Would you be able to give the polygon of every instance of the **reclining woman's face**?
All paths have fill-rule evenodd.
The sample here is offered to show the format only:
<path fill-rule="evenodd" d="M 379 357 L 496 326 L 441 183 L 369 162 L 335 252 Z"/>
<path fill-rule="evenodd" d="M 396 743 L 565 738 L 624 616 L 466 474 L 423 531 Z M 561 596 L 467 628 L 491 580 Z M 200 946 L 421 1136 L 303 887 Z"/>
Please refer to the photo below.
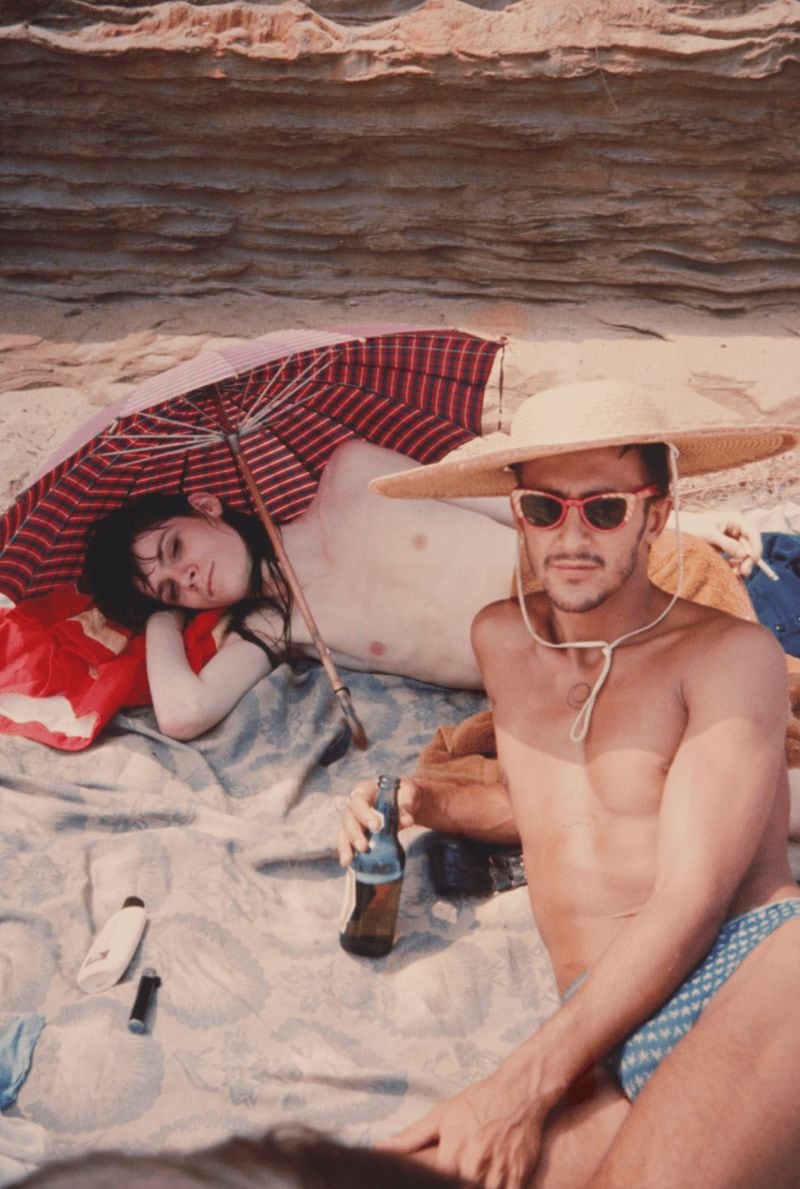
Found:
<path fill-rule="evenodd" d="M 196 510 L 196 514 L 175 516 L 139 534 L 133 541 L 133 553 L 140 575 L 135 581 L 138 590 L 162 604 L 199 610 L 227 607 L 239 602 L 250 593 L 252 562 L 247 545 L 238 532 L 222 519 L 222 505 L 213 495 L 195 494 L 189 498 Z"/>

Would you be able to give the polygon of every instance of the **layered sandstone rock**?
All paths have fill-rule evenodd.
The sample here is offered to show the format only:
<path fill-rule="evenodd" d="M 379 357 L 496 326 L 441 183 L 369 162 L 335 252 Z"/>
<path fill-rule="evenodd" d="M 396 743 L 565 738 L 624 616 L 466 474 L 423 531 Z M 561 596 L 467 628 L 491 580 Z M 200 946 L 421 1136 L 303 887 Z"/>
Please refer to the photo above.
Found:
<path fill-rule="evenodd" d="M 630 0 L 491 0 L 470 4 L 455 0 L 320 0 L 315 10 L 302 3 L 86 3 L 81 0 L 7 0 L 0 10 L 0 103 L 8 142 L 0 174 L 0 271 L 7 289 L 67 298 L 139 294 L 194 294 L 230 290 L 311 298 L 396 293 L 541 300 L 604 294 L 677 299 L 716 309 L 737 309 L 792 298 L 798 290 L 800 183 L 796 124 L 800 90 L 800 3 L 703 0 L 681 4 Z"/>

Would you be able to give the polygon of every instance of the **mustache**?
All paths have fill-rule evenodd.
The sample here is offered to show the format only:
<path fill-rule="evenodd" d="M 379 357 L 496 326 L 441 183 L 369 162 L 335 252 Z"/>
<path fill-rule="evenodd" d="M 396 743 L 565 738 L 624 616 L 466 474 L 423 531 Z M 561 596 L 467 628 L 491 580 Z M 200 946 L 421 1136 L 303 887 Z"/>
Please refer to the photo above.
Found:
<path fill-rule="evenodd" d="M 581 562 L 588 563 L 602 567 L 605 565 L 603 558 L 587 551 L 583 551 L 575 554 L 555 553 L 545 558 L 545 568 L 558 563 L 568 563 Z"/>

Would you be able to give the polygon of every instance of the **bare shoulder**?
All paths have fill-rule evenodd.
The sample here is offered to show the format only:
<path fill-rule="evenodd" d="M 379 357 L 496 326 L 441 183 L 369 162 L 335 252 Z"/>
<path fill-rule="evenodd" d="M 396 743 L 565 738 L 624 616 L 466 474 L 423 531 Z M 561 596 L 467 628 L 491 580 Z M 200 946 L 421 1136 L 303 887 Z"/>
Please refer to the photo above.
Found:
<path fill-rule="evenodd" d="M 411 468 L 417 465 L 413 460 L 403 455 L 360 439 L 352 439 L 337 447 L 333 452 L 325 468 L 320 483 L 320 491 L 327 489 L 349 489 L 355 486 L 362 492 L 372 478 Z"/>
<path fill-rule="evenodd" d="M 788 694 L 785 653 L 773 635 L 759 623 L 745 620 L 711 608 L 688 604 L 678 652 L 684 675 L 684 686 L 688 693 L 705 697 L 714 690 L 720 696 L 743 702 L 758 701 L 774 706 L 777 701 L 786 701 Z"/>
<path fill-rule="evenodd" d="M 511 597 L 490 603 L 479 610 L 473 621 L 473 631 L 482 631 L 491 630 L 502 625 L 509 624 L 521 618 L 517 598 Z"/>
<path fill-rule="evenodd" d="M 514 643 L 524 626 L 518 602 L 514 597 L 493 602 L 483 607 L 474 618 L 472 625 L 472 644 L 477 654 L 489 647 L 495 649 L 505 642 Z M 534 597 L 529 596 L 529 607 Z"/>
<path fill-rule="evenodd" d="M 707 656 L 710 649 L 721 654 L 759 655 L 780 663 L 781 668 L 785 669 L 785 653 L 773 635 L 758 622 L 741 618 L 719 609 L 681 600 L 677 609 L 677 626 L 684 631 L 687 642 L 692 651 L 702 650 Z"/>

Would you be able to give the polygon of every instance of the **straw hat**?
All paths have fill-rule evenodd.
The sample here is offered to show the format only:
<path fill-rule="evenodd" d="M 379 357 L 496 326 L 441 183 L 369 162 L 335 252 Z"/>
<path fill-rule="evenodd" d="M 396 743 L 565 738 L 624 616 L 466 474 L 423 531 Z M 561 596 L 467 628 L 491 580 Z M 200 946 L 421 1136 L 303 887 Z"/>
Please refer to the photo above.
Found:
<path fill-rule="evenodd" d="M 442 498 L 508 494 L 518 483 L 509 468 L 510 464 L 577 451 L 638 443 L 671 442 L 679 449 L 678 469 L 682 475 L 695 475 L 736 467 L 791 450 L 800 442 L 800 427 L 749 424 L 733 419 L 727 409 L 688 390 L 668 391 L 612 380 L 601 380 L 560 385 L 540 392 L 524 400 L 515 413 L 509 434 L 498 432 L 469 442 L 440 462 L 381 477 L 370 482 L 370 489 L 399 498 Z"/>

